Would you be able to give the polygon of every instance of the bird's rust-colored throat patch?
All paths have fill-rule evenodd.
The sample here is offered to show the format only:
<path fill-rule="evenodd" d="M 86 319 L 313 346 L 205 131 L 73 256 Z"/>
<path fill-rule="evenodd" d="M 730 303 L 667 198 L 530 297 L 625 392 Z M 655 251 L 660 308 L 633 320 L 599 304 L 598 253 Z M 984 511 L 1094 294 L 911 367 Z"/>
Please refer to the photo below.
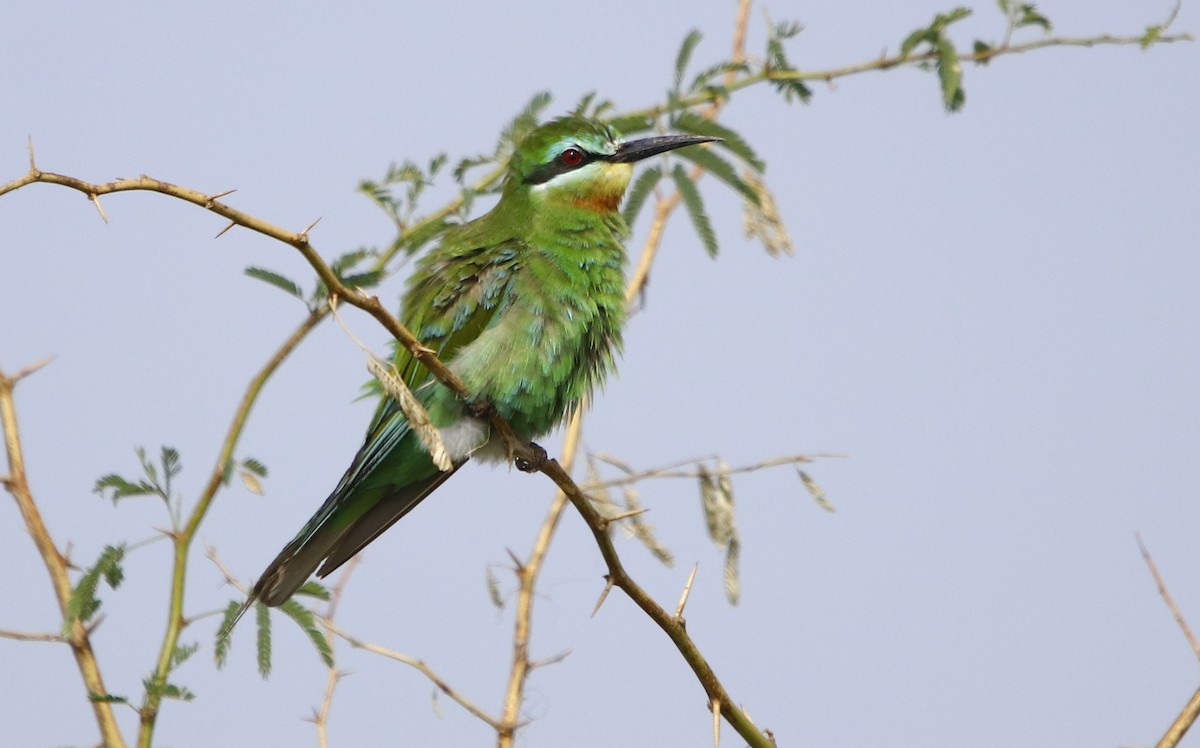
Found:
<path fill-rule="evenodd" d="M 608 213 L 617 211 L 631 177 L 632 169 L 629 164 L 605 164 L 597 177 L 590 185 L 586 193 L 574 195 L 571 200 L 575 206 L 599 213 Z"/>
<path fill-rule="evenodd" d="M 577 196 L 572 199 L 572 204 L 580 208 L 599 213 L 615 212 L 619 207 L 622 196 L 622 193 L 617 193 L 597 194 L 597 193 L 581 196 Z"/>

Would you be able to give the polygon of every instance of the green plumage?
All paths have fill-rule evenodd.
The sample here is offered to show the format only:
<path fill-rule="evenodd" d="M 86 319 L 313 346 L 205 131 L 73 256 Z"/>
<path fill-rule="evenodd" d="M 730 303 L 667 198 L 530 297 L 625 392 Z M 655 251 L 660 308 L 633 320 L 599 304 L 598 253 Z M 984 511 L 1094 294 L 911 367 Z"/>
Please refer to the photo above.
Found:
<path fill-rule="evenodd" d="M 624 223 L 617 209 L 631 176 L 631 162 L 671 149 L 712 139 L 687 136 L 666 136 L 623 143 L 617 133 L 602 123 L 570 116 L 541 125 L 522 141 L 512 157 L 499 203 L 485 216 L 446 231 L 438 248 L 419 260 L 403 299 L 401 321 L 465 382 L 475 399 L 489 402 L 523 439 L 536 439 L 553 429 L 571 408 L 603 381 L 621 347 L 621 328 L 624 318 Z M 248 599 L 275 606 L 287 600 L 314 571 L 324 577 L 409 511 L 472 456 L 503 459 L 504 447 L 470 411 L 401 345 L 394 360 L 397 369 L 441 433 L 454 464 L 453 471 L 439 472 L 395 401 L 385 395 L 372 422 L 364 444 L 326 502 L 264 572 Z"/>

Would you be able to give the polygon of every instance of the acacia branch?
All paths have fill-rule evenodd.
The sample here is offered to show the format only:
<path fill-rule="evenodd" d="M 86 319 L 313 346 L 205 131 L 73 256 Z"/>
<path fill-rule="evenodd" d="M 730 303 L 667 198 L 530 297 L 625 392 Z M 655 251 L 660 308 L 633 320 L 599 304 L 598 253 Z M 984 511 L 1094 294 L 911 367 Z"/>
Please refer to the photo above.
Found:
<path fill-rule="evenodd" d="M 581 485 L 581 490 L 588 491 L 629 485 L 652 479 L 700 478 L 703 474 L 697 469 L 680 469 L 686 465 L 695 465 L 705 461 L 701 458 L 694 458 L 664 466 L 640 471 L 633 471 L 625 466 L 619 466 L 628 474 L 608 480 L 588 482 Z M 806 455 L 793 455 L 769 458 L 750 464 L 711 471 L 707 474 L 715 476 L 727 476 L 753 472 L 785 465 L 805 464 L 813 462 L 813 457 Z M 613 465 L 617 464 L 615 460 L 606 455 L 592 454 L 598 459 Z"/>
<path fill-rule="evenodd" d="M 9 472 L 3 483 L 15 500 L 25 525 L 48 571 L 63 620 L 70 620 L 69 631 L 62 638 L 70 647 L 89 697 L 106 696 L 108 692 L 103 680 L 87 629 L 79 618 L 68 616 L 68 607 L 72 594 L 72 586 L 67 571 L 68 561 L 54 543 L 31 493 L 27 480 L 13 394 L 16 383 L 49 362 L 43 361 L 26 368 L 11 377 L 0 371 L 0 421 L 2 425 Z M 105 746 L 124 748 L 125 744 L 117 725 L 110 702 L 97 698 L 89 698 Z M 8 638 L 36 638 L 32 635 L 21 636 L 15 631 Z"/>
<path fill-rule="evenodd" d="M 745 713 L 729 695 L 711 667 L 687 632 L 683 618 L 674 616 L 661 607 L 646 591 L 631 578 L 623 566 L 608 531 L 610 521 L 601 516 L 588 499 L 557 461 L 550 460 L 540 468 L 568 498 L 582 516 L 590 529 L 608 568 L 607 581 L 627 594 L 671 639 L 695 675 L 708 696 L 710 703 L 718 704 L 723 718 L 754 748 L 767 748 L 771 745 L 767 737 L 753 724 Z"/>
<path fill-rule="evenodd" d="M 519 726 L 518 717 L 527 678 L 533 664 L 529 658 L 529 643 L 532 625 L 532 610 L 537 580 L 567 502 L 565 494 L 559 490 L 553 500 L 539 531 L 527 560 L 516 569 L 519 584 L 514 619 L 513 654 L 508 683 L 506 689 L 500 727 L 497 731 L 497 748 L 510 748 L 514 744 L 516 730 Z M 573 464 L 581 433 L 583 414 L 586 403 L 581 403 L 573 412 L 564 437 L 562 458 L 568 472 Z"/>
<path fill-rule="evenodd" d="M 279 367 L 326 315 L 325 308 L 311 311 L 251 380 L 237 408 L 208 481 L 182 530 L 173 536 L 173 562 L 171 578 L 171 588 L 166 627 L 157 662 L 151 677 L 152 688 L 148 688 L 139 711 L 140 725 L 138 741 L 139 748 L 147 748 L 151 745 L 163 694 L 180 635 L 187 622 L 183 613 L 188 558 L 191 544 L 217 493 L 225 481 L 236 448 L 252 408 L 266 383 Z M 271 225 L 248 216 L 249 221 L 267 227 Z"/>
<path fill-rule="evenodd" d="M 529 635 L 532 624 L 534 588 L 568 498 L 579 510 L 582 504 L 587 504 L 588 511 L 580 510 L 599 543 L 609 571 L 608 584 L 618 586 L 648 612 L 645 603 L 658 611 L 662 610 L 624 571 L 607 531 L 608 521 L 601 518 L 569 476 L 581 439 L 584 412 L 589 404 L 585 398 L 574 410 L 563 440 L 563 463 L 554 462 L 542 468 L 559 486 L 526 562 L 517 566 L 518 591 L 509 685 L 504 698 L 503 729 L 498 732 L 497 748 L 510 748 L 514 744 L 516 720 L 529 670 Z M 646 286 L 658 252 L 666 223 L 683 198 L 677 190 L 669 197 L 656 196 L 654 215 L 638 262 L 625 288 L 625 304 L 631 311 Z M 712 694 L 726 692 L 711 669 L 682 630 L 683 616 L 678 617 L 683 638 L 695 657 L 690 658 L 677 639 L 676 644 L 703 683 L 711 704 L 718 706 L 713 713 L 714 720 L 731 701 Z M 733 25 L 733 62 L 741 62 L 745 57 L 745 33 L 750 14 L 751 0 L 740 0 L 736 20 Z M 752 747 L 761 735 L 739 709 L 731 718 L 732 710 L 727 710 L 726 718 Z M 715 120 L 725 100 L 714 100 L 702 115 Z M 704 170 L 696 166 L 690 174 L 692 181 L 700 178 Z M 555 471 L 567 484 L 561 483 L 548 470 Z M 732 83 L 733 72 L 726 74 L 726 84 Z"/>
<path fill-rule="evenodd" d="M 61 634 L 42 632 L 29 632 L 4 629 L 0 629 L 0 638 L 9 639 L 19 641 L 52 642 L 57 643 L 68 643 L 68 639 Z"/>
<path fill-rule="evenodd" d="M 318 748 L 328 748 L 328 724 L 335 690 L 344 674 L 334 665 L 329 665 L 326 683 L 320 707 L 314 711 L 313 722 L 316 727 Z M 329 644 L 331 660 L 334 653 L 335 642 L 329 627 L 334 619 L 340 601 L 351 577 L 361 560 L 361 555 L 355 555 L 349 561 L 330 591 L 330 597 L 323 620 L 326 625 L 326 638 Z"/>
<path fill-rule="evenodd" d="M 1176 748 L 1188 730 L 1200 715 L 1200 690 L 1197 690 L 1191 697 L 1179 715 L 1169 728 L 1160 741 L 1156 744 L 1156 748 Z"/>
<path fill-rule="evenodd" d="M 336 626 L 329 619 L 321 618 L 321 625 L 338 637 L 343 639 L 353 647 L 377 654 L 415 668 L 428 678 L 440 690 L 476 717 L 486 723 L 498 732 L 503 729 L 502 722 L 490 715 L 453 688 L 423 661 L 385 647 L 362 640 Z"/>
<path fill-rule="evenodd" d="M 93 184 L 69 177 L 38 170 L 30 148 L 30 173 L 0 187 L 0 195 L 34 183 L 58 184 L 82 192 L 105 216 L 98 200 L 101 195 L 136 190 L 159 192 L 197 205 L 237 224 L 290 245 L 304 256 L 332 295 L 370 314 L 443 384 L 465 401 L 471 397 L 462 382 L 389 313 L 377 299 L 347 288 L 310 245 L 306 231 L 291 232 L 237 210 L 218 200 L 226 193 L 210 195 L 146 177 Z M 734 704 L 684 630 L 682 619 L 665 612 L 625 572 L 606 532 L 610 522 L 598 514 L 559 464 L 552 460 L 542 467 L 579 511 L 592 530 L 609 570 L 609 583 L 622 589 L 667 633 L 696 674 L 715 708 L 754 746 L 771 744 Z M 251 403 L 272 367 L 252 383 L 226 440 L 212 480 L 176 541 L 167 630 L 153 682 L 163 687 L 183 624 L 182 601 L 188 547 L 220 484 Z M 710 90 L 672 103 L 671 108 L 710 106 L 707 116 L 714 116 L 732 92 L 765 82 L 787 80 L 832 80 L 857 73 L 934 62 L 938 53 L 931 51 L 901 56 L 884 56 L 865 63 L 820 71 L 773 70 L 762 67 L 756 72 L 727 78 L 722 91 Z M 1145 42 L 1148 37 L 1103 36 L 1088 38 L 1056 37 L 1015 45 L 1007 43 L 982 51 L 959 55 L 960 60 L 984 63 L 994 58 L 1054 46 L 1126 45 Z M 680 200 L 675 195 L 658 201 L 652 232 L 629 286 L 629 299 L 634 300 L 642 291 L 660 241 L 662 227 Z M 516 457 L 536 462 L 533 450 L 517 442 L 511 428 L 489 408 L 479 408 L 478 415 L 487 417 Z M 142 709 L 141 745 L 149 745 L 162 692 L 156 690 L 148 695 Z M 1191 41 L 1191 34 L 1159 35 L 1152 43 Z M 498 180 L 503 170 L 495 169 L 479 181 L 482 188 Z M 325 308 L 312 312 L 305 325 L 314 326 L 325 315 Z M 663 105 L 640 112 L 653 116 L 665 114 L 669 109 Z M 4 481 L 10 489 L 17 483 L 16 470 Z M 744 20 L 748 3 L 743 1 L 738 14 Z M 520 658 L 528 670 L 526 636 L 526 649 Z M 551 536 L 557 517 L 549 524 Z"/>
<path fill-rule="evenodd" d="M 1200 648 L 1186 620 L 1173 599 L 1159 570 L 1138 532 L 1135 536 L 1139 549 L 1160 593 L 1172 616 L 1180 627 L 1194 653 L 1200 658 Z M 1200 690 L 1197 690 L 1192 696 L 1168 729 L 1161 740 L 1156 744 L 1156 748 L 1175 748 L 1200 715 Z"/>
<path fill-rule="evenodd" d="M 1159 593 L 1195 655 L 1200 659 L 1200 645 L 1183 615 L 1169 591 L 1166 584 L 1141 536 L 1139 531 L 1135 536 L 1139 549 L 1148 568 L 1157 586 Z"/>

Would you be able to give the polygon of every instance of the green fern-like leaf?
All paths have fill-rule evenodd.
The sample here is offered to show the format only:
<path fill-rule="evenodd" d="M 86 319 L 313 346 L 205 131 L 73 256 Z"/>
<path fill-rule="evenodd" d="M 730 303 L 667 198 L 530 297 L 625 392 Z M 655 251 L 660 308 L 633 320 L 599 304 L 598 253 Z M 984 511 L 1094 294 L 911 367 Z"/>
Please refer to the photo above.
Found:
<path fill-rule="evenodd" d="M 1018 28 L 1032 26 L 1038 26 L 1042 28 L 1044 32 L 1048 33 L 1052 31 L 1052 25 L 1049 19 L 1045 16 L 1038 12 L 1034 4 L 1022 4 L 1019 9 L 1019 15 L 1014 26 Z"/>
<path fill-rule="evenodd" d="M 500 590 L 499 581 L 489 566 L 486 570 L 485 582 L 489 599 L 493 605 L 498 610 L 502 610 L 505 606 L 504 600 Z"/>
<path fill-rule="evenodd" d="M 689 88 L 690 91 L 697 92 L 714 87 L 711 82 L 716 76 L 734 73 L 749 73 L 751 67 L 745 62 L 722 61 L 696 74 Z"/>
<path fill-rule="evenodd" d="M 233 625 L 240 615 L 243 604 L 236 601 L 231 601 L 226 608 L 214 642 L 214 659 L 218 668 L 223 668 L 226 663 L 231 643 L 231 633 Z"/>
<path fill-rule="evenodd" d="M 711 150 L 702 148 L 688 148 L 680 151 L 679 156 L 702 167 L 712 175 L 740 194 L 745 200 L 755 206 L 759 206 L 760 197 L 755 189 L 739 176 L 735 168 L 729 163 Z"/>
<path fill-rule="evenodd" d="M 932 42 L 930 38 L 930 30 L 926 27 L 912 32 L 902 41 L 899 51 L 899 56 L 902 58 L 908 57 L 922 42 Z"/>
<path fill-rule="evenodd" d="M 768 39 L 766 61 L 766 71 L 778 75 L 798 74 L 797 70 L 793 67 L 788 59 L 784 42 L 798 35 L 804 29 L 799 23 L 791 22 L 774 23 L 768 16 Z M 773 87 L 783 95 L 785 102 L 790 103 L 794 100 L 803 103 L 808 103 L 812 95 L 811 89 L 797 78 L 783 77 L 772 78 Z"/>
<path fill-rule="evenodd" d="M 106 694 L 100 694 L 92 692 L 87 697 L 90 702 L 97 703 L 128 703 L 129 701 L 128 697 L 105 693 Z"/>
<path fill-rule="evenodd" d="M 719 250 L 715 234 L 710 221 L 705 211 L 702 198 L 694 182 L 681 165 L 677 164 L 672 172 L 672 177 L 679 192 L 695 229 L 705 249 L 711 257 L 716 257 Z"/>
<path fill-rule="evenodd" d="M 371 250 L 364 248 L 360 248 L 355 250 L 345 253 L 334 259 L 330 264 L 330 268 L 335 275 L 342 276 L 358 264 L 372 255 Z"/>
<path fill-rule="evenodd" d="M 727 545 L 724 569 L 724 586 L 728 602 L 736 607 L 740 598 L 740 540 L 735 536 Z"/>
<path fill-rule="evenodd" d="M 677 55 L 674 73 L 674 81 L 673 88 L 677 93 L 681 87 L 684 73 L 695 49 L 702 38 L 702 33 L 698 30 L 692 29 L 685 37 Z"/>
<path fill-rule="evenodd" d="M 143 685 L 147 696 L 156 696 L 162 698 L 190 701 L 194 699 L 195 695 L 186 688 L 167 682 L 158 681 L 152 678 L 147 678 L 143 680 Z"/>
<path fill-rule="evenodd" d="M 268 476 L 268 470 L 266 466 L 255 458 L 246 458 L 241 461 L 241 467 L 245 470 L 258 476 L 264 478 Z"/>
<path fill-rule="evenodd" d="M 535 94 L 516 116 L 503 129 L 496 147 L 496 154 L 506 153 L 512 149 L 522 138 L 536 127 L 541 116 L 553 99 L 549 92 L 544 91 Z"/>
<path fill-rule="evenodd" d="M 102 578 L 114 591 L 124 579 L 122 563 L 125 557 L 126 547 L 123 543 L 117 546 L 109 545 L 104 548 L 95 563 L 85 571 L 76 584 L 68 601 L 66 616 L 63 623 L 63 634 L 68 634 L 76 621 L 85 622 L 91 619 L 100 607 L 101 603 L 97 596 L 98 584 Z"/>
<path fill-rule="evenodd" d="M 305 633 L 327 667 L 334 667 L 332 650 L 323 632 L 317 627 L 313 613 L 292 598 L 281 605 L 279 609 L 293 620 Z"/>
<path fill-rule="evenodd" d="M 170 669 L 173 670 L 184 663 L 188 659 L 199 649 L 199 643 L 192 643 L 190 644 L 177 646 L 171 654 L 170 663 Z"/>
<path fill-rule="evenodd" d="M 348 275 L 341 278 L 343 284 L 350 288 L 358 288 L 367 289 L 376 287 L 384 278 L 386 274 L 383 270 L 373 270 L 361 273 Z"/>
<path fill-rule="evenodd" d="M 244 272 L 248 276 L 260 280 L 283 290 L 296 298 L 303 299 L 304 297 L 302 290 L 295 282 L 279 274 L 259 267 L 247 267 Z"/>
<path fill-rule="evenodd" d="M 650 193 L 662 177 L 662 166 L 654 165 L 645 169 L 641 172 L 626 196 L 622 212 L 627 225 L 632 226 L 640 213 Z"/>
<path fill-rule="evenodd" d="M 121 499 L 133 496 L 152 495 L 156 493 L 156 487 L 146 481 L 132 482 L 117 474 L 109 474 L 98 479 L 94 485 L 93 492 L 103 496 L 106 492 L 111 491 L 111 499 L 115 503 Z"/>
<path fill-rule="evenodd" d="M 329 589 L 323 585 L 315 581 L 309 580 L 300 587 L 295 594 L 307 596 L 324 601 L 329 601 L 331 598 L 331 593 Z"/>
<path fill-rule="evenodd" d="M 650 129 L 654 126 L 654 119 L 647 115 L 632 115 L 630 116 L 618 117 L 610 119 L 608 123 L 624 136 L 628 136 L 646 131 Z"/>
<path fill-rule="evenodd" d="M 179 700 L 187 702 L 194 700 L 195 694 L 185 687 L 169 683 L 162 686 L 161 695 L 165 698 Z"/>
<path fill-rule="evenodd" d="M 269 677 L 271 670 L 271 629 L 270 610 L 266 605 L 256 604 L 256 627 L 257 631 L 256 644 L 256 654 L 258 670 L 264 680 Z"/>
<path fill-rule="evenodd" d="M 745 139 L 736 131 L 722 124 L 705 118 L 688 111 L 682 111 L 676 117 L 674 121 L 675 126 L 686 132 L 697 135 L 720 138 L 723 142 L 718 145 L 732 152 L 754 169 L 760 172 L 765 169 L 765 164 Z M 697 149 L 686 149 L 680 153 L 692 151 Z"/>
<path fill-rule="evenodd" d="M 956 112 L 960 110 L 965 102 L 965 93 L 962 87 L 962 71 L 957 51 L 952 41 L 948 37 L 940 36 L 937 45 L 938 53 L 937 70 L 941 86 L 943 102 L 947 112 Z"/>
<path fill-rule="evenodd" d="M 169 482 L 171 478 L 175 477 L 182 471 L 182 467 L 179 452 L 174 447 L 162 446 L 160 457 L 164 472 L 165 481 Z"/>
<path fill-rule="evenodd" d="M 63 635 L 69 635 L 76 621 L 85 622 L 89 620 L 100 607 L 100 602 L 96 596 L 96 592 L 99 580 L 99 572 L 93 569 L 83 575 L 72 591 L 67 608 L 67 614 L 63 624 Z"/>
<path fill-rule="evenodd" d="M 1152 25 L 1147 27 L 1145 33 L 1139 41 L 1139 45 L 1142 50 L 1146 50 L 1157 42 L 1161 38 L 1164 28 L 1162 25 Z"/>

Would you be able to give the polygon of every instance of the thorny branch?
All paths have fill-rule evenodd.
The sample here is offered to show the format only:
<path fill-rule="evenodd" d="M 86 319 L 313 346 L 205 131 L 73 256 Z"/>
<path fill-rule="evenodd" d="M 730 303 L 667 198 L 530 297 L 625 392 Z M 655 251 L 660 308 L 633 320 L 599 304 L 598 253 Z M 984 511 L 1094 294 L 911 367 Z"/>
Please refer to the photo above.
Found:
<path fill-rule="evenodd" d="M 1186 620 L 1173 599 L 1159 570 L 1138 532 L 1135 536 L 1139 549 L 1160 593 L 1172 616 L 1180 627 L 1194 653 L 1200 658 L 1200 648 Z M 1200 715 L 1200 688 L 1192 696 L 1157 744 L 1155 748 L 1175 748 Z"/>
<path fill-rule="evenodd" d="M 375 298 L 346 287 L 310 245 L 307 231 L 292 232 L 237 210 L 219 200 L 230 192 L 207 194 L 144 176 L 97 184 L 37 169 L 31 144 L 29 173 L 0 186 L 0 196 L 33 183 L 57 184 L 83 193 L 107 222 L 100 196 L 125 191 L 156 191 L 199 206 L 241 226 L 290 245 L 302 254 L 334 296 L 369 313 L 420 361 L 442 383 L 464 399 L 470 395 L 461 382 Z M 621 588 L 672 639 L 708 694 L 710 703 L 752 746 L 773 746 L 770 732 L 760 732 L 729 696 L 686 632 L 681 617 L 669 614 L 643 591 L 625 572 L 607 531 L 612 520 L 601 517 L 558 462 L 550 459 L 541 468 L 561 490 L 545 522 L 530 559 L 540 565 L 566 499 L 572 502 L 590 527 L 609 570 L 608 584 Z M 188 548 L 214 497 L 250 408 L 266 379 L 327 312 L 328 307 L 317 308 L 252 381 L 234 419 L 210 481 L 181 533 L 175 539 L 175 560 L 167 631 L 153 678 L 156 685 L 164 685 L 182 626 L 182 601 Z M 25 484 L 11 396 L 14 383 L 25 373 L 0 380 L 0 394 L 11 473 L 0 481 L 13 493 L 50 572 L 61 606 L 70 596 L 64 558 L 49 539 Z M 722 92 L 709 91 L 671 103 L 671 108 L 709 106 L 705 116 L 715 117 L 731 93 L 768 80 L 832 80 L 859 73 L 935 61 L 936 51 L 902 56 L 883 55 L 874 61 L 821 71 L 762 70 L 736 77 L 731 71 Z M 961 61 L 987 62 L 998 56 L 1057 46 L 1131 45 L 1145 42 L 1147 37 L 1102 36 L 1089 38 L 1052 37 L 1016 45 L 1008 43 L 959 57 Z M 642 257 L 630 280 L 627 297 L 631 304 L 642 293 L 660 241 L 662 226 L 680 201 L 677 194 L 658 198 L 654 218 Z M 522 672 L 511 679 L 505 718 L 497 720 L 459 701 L 502 735 L 516 729 L 515 712 L 508 714 L 516 681 L 517 704 L 529 663 L 527 655 L 529 609 L 518 614 L 517 639 Z M 69 640 L 90 693 L 106 694 L 85 632 L 72 631 Z M 537 457 L 527 445 L 517 442 L 510 427 L 493 413 L 485 413 L 517 458 L 533 460 Z M 108 704 L 97 700 L 92 703 L 107 745 L 123 745 Z M 140 745 L 149 746 L 161 697 L 149 694 L 141 709 Z M 749 0 L 739 3 L 734 60 L 744 59 L 743 42 Z M 475 187 L 485 190 L 503 175 L 502 167 L 487 173 Z M 1157 35 L 1151 43 L 1167 43 L 1193 40 L 1191 34 Z M 520 572 L 529 579 L 530 600 L 537 567 L 527 564 Z M 357 646 L 364 645 L 330 624 L 330 630 Z M 569 433 L 577 441 L 581 422 L 577 413 Z M 653 107 L 638 113 L 656 116 L 666 113 L 665 107 Z M 568 469 L 576 451 L 574 445 L 562 455 Z M 426 672 L 447 694 L 455 695 L 430 672 Z M 364 647 L 388 656 L 396 654 L 370 645 Z M 443 215 L 454 211 L 455 206 L 445 206 Z"/>
<path fill-rule="evenodd" d="M 320 707 L 314 713 L 312 720 L 316 729 L 319 748 L 328 748 L 328 724 L 335 690 L 344 674 L 335 664 L 328 668 L 327 680 Z M 338 604 L 353 573 L 361 561 L 361 556 L 355 555 L 346 565 L 330 591 L 330 597 L 323 619 L 327 633 L 326 638 L 329 639 L 330 653 L 332 657 L 335 642 L 333 640 L 331 626 L 337 610 Z"/>
<path fill-rule="evenodd" d="M 28 485 L 14 399 L 14 389 L 18 382 L 46 364 L 47 360 L 27 367 L 9 377 L 0 370 L 0 421 L 2 425 L 9 472 L 2 482 L 16 502 L 24 523 L 47 569 L 63 620 L 69 620 L 68 607 L 72 594 L 72 585 L 67 571 L 68 561 L 53 542 Z M 71 621 L 69 631 L 59 641 L 65 640 L 72 652 L 89 696 L 103 696 L 109 693 L 104 683 L 91 642 L 90 633 L 77 617 Z M 114 716 L 111 703 L 97 698 L 91 698 L 91 707 L 106 746 L 125 746 Z M 22 637 L 15 632 L 8 638 L 35 638 L 31 636 Z M 49 642 L 57 639 L 45 638 Z"/>
<path fill-rule="evenodd" d="M 516 569 L 519 584 L 514 622 L 513 655 L 504 704 L 503 719 L 504 729 L 498 733 L 497 748 L 511 748 L 515 739 L 515 728 L 526 681 L 530 669 L 529 646 L 535 585 L 568 498 L 568 490 L 561 488 L 553 500 L 526 561 Z M 668 198 L 657 195 L 654 215 L 638 262 L 626 286 L 626 305 L 632 310 L 645 289 L 668 218 L 683 199 L 676 191 Z M 573 412 L 566 431 L 562 452 L 562 473 L 569 474 L 573 466 L 581 439 L 583 414 L 589 404 L 585 399 Z M 740 62 L 745 56 L 744 41 L 751 0 L 740 0 L 734 31 L 732 62 Z M 714 119 L 722 106 L 721 100 L 715 100 L 704 116 Z M 614 585 L 612 564 L 605 593 Z M 703 173 L 697 166 L 690 175 L 694 181 Z M 606 521 L 600 531 L 607 539 Z M 726 76 L 727 85 L 733 79 L 731 73 Z M 598 528 L 589 521 L 595 533 Z M 576 486 L 575 493 L 582 495 Z M 752 741 L 750 735 L 743 736 Z"/>
<path fill-rule="evenodd" d="M 321 618 L 322 625 L 335 635 L 349 643 L 352 647 L 362 649 L 408 665 L 420 671 L 444 693 L 473 715 L 499 732 L 503 729 L 503 724 L 476 705 L 453 688 L 423 661 L 388 648 L 365 641 L 341 629 L 327 619 Z"/>

